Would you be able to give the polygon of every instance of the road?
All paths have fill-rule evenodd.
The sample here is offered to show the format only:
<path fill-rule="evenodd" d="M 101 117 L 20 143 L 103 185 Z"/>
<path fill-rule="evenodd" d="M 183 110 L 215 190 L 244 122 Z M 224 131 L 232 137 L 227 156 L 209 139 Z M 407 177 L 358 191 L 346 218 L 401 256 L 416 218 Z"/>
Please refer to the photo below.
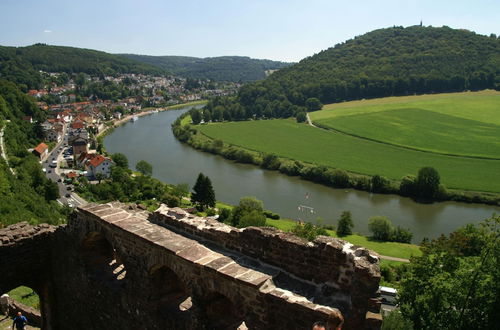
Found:
<path fill-rule="evenodd" d="M 66 204 L 70 206 L 78 206 L 86 203 L 86 201 L 73 192 L 73 188 L 72 185 L 67 185 L 63 183 L 64 178 L 61 176 L 61 172 L 59 166 L 60 162 L 64 159 L 63 157 L 63 153 L 67 148 L 68 137 L 67 133 L 67 129 L 66 124 L 63 131 L 63 137 L 61 140 L 46 157 L 42 159 L 42 168 L 45 169 L 47 178 L 57 183 L 59 189 L 60 197 L 57 201 L 62 204 Z M 56 167 L 51 167 L 53 161 L 57 161 Z"/>

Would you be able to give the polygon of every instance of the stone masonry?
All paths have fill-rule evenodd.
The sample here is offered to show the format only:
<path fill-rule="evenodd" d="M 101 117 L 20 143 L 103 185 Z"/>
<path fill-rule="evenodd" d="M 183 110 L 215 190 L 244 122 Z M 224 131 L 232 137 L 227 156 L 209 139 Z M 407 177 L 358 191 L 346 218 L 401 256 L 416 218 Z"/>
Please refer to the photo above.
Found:
<path fill-rule="evenodd" d="M 195 217 L 178 208 L 161 207 L 153 213 L 119 203 L 110 203 L 101 205 L 91 204 L 78 208 L 67 226 L 56 227 L 46 226 L 32 227 L 26 224 L 20 224 L 0 230 L 0 294 L 20 285 L 30 286 L 40 294 L 44 329 L 283 329 L 310 329 L 313 322 L 320 320 L 326 321 L 333 329 L 343 322 L 342 329 L 379 329 L 381 324 L 380 303 L 377 293 L 380 274 L 377 257 L 374 253 L 341 240 L 322 236 L 311 242 L 272 228 L 255 228 L 238 229 L 207 218 Z"/>

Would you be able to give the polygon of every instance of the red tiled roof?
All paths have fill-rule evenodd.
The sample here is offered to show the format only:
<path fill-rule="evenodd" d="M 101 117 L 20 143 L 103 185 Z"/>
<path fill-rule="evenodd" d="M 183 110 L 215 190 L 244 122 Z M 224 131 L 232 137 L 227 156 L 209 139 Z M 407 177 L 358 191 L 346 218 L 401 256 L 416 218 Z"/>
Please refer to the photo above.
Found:
<path fill-rule="evenodd" d="M 77 174 L 74 172 L 70 172 L 66 174 L 67 178 L 71 178 L 70 179 L 77 177 Z"/>
<path fill-rule="evenodd" d="M 101 155 L 97 155 L 93 157 L 92 157 L 89 162 L 94 168 L 96 167 L 106 160 L 107 159 L 103 156 Z"/>
<path fill-rule="evenodd" d="M 75 129 L 79 129 L 84 128 L 84 126 L 82 122 L 74 122 L 71 124 L 71 128 Z"/>
<path fill-rule="evenodd" d="M 48 149 L 48 146 L 44 143 L 43 142 L 38 145 L 38 146 L 34 148 L 34 152 L 35 150 L 39 155 L 40 153 L 40 155 Z"/>

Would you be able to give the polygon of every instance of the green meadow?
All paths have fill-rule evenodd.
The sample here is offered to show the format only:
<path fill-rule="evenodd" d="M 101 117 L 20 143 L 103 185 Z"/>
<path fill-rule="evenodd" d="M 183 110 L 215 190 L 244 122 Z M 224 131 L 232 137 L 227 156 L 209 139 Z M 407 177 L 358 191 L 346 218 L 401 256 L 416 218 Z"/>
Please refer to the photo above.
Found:
<path fill-rule="evenodd" d="M 353 134 L 346 134 L 331 130 L 321 129 L 298 123 L 291 119 L 285 120 L 262 120 L 238 122 L 218 123 L 196 126 L 202 133 L 211 138 L 223 140 L 225 143 L 264 153 L 272 153 L 282 157 L 330 167 L 343 169 L 351 172 L 372 175 L 376 174 L 397 180 L 408 174 L 416 174 L 419 168 L 426 166 L 434 166 L 439 172 L 443 183 L 449 188 L 500 193 L 500 159 L 485 159 L 463 156 L 451 156 L 456 154 L 495 157 L 500 158 L 494 138 L 495 132 L 499 132 L 494 126 L 500 123 L 500 93 L 487 91 L 479 93 L 442 94 L 440 98 L 436 96 L 417 96 L 342 103 L 333 107 L 329 105 L 323 110 L 311 114 L 314 119 L 334 120 L 352 113 L 354 118 L 345 118 L 344 125 L 353 130 Z M 422 103 L 436 103 L 447 104 L 465 94 L 463 102 L 457 104 L 473 104 L 472 99 L 485 97 L 485 105 L 477 111 L 490 113 L 486 117 L 481 113 L 471 120 L 471 109 L 463 109 L 455 112 L 462 114 L 449 122 L 435 122 L 428 119 L 448 118 L 451 107 L 440 107 L 441 111 L 428 114 L 432 111 L 428 105 L 426 109 L 409 104 L 422 97 Z M 407 134 L 391 133 L 389 126 L 398 126 L 390 121 L 385 128 L 376 130 L 372 127 L 373 117 L 382 116 L 376 119 L 380 123 L 384 122 L 383 116 L 394 117 L 405 122 L 416 121 L 428 123 L 427 130 L 409 130 L 404 127 L 399 129 Z M 469 131 L 466 123 L 471 121 L 483 122 L 485 129 L 478 131 Z M 434 146 L 433 141 L 441 134 L 446 136 L 438 148 Z M 418 109 L 405 119 L 405 109 Z M 394 99 L 405 100 L 397 104 Z M 485 117 L 491 118 L 487 124 Z M 377 136 L 369 132 L 377 131 Z M 365 122 L 361 113 L 366 115 Z M 381 143 L 373 140 L 385 141 Z"/>
<path fill-rule="evenodd" d="M 325 106 L 324 110 L 309 114 L 315 124 L 349 134 L 377 141 L 424 151 L 462 156 L 500 159 L 500 101 L 500 93 L 493 91 L 483 91 L 484 92 L 429 95 L 397 98 L 390 98 L 351 102 Z"/>

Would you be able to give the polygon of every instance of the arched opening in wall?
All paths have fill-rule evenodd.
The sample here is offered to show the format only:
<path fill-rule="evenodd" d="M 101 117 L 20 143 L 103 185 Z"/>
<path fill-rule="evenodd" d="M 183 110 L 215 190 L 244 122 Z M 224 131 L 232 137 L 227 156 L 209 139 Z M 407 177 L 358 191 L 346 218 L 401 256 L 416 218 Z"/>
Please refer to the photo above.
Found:
<path fill-rule="evenodd" d="M 101 280 L 111 283 L 120 284 L 126 276 L 126 269 L 124 265 L 116 251 L 102 233 L 96 232 L 91 232 L 83 239 L 81 246 L 81 255 L 86 267 L 88 268 L 92 275 Z"/>
<path fill-rule="evenodd" d="M 150 297 L 153 304 L 157 305 L 160 312 L 166 311 L 167 312 L 185 312 L 191 309 L 192 305 L 191 297 L 188 292 L 185 285 L 177 275 L 169 268 L 165 266 L 158 267 L 154 267 L 150 270 L 151 286 L 152 284 Z"/>
<path fill-rule="evenodd" d="M 18 312 L 21 312 L 24 317 L 26 317 L 30 329 L 39 329 L 42 325 L 41 299 L 37 293 L 32 288 L 25 286 L 20 286 L 5 293 L 0 293 L 0 329 L 10 329 L 12 325 L 12 318 L 16 316 Z"/>
<path fill-rule="evenodd" d="M 244 322 L 242 314 L 234 305 L 232 301 L 224 295 L 217 293 L 213 293 L 205 299 L 205 310 L 204 312 L 207 319 L 207 328 L 212 329 L 238 329 Z"/>

